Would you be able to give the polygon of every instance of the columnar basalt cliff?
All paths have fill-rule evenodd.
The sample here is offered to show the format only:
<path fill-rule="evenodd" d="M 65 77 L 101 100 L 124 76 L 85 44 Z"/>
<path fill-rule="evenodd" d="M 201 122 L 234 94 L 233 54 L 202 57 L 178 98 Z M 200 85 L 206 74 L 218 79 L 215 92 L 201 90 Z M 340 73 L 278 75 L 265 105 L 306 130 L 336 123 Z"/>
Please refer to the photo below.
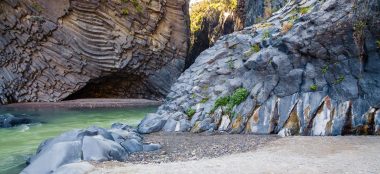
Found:
<path fill-rule="evenodd" d="M 368 0 L 298 0 L 290 1 L 267 21 L 248 27 L 241 31 L 223 37 L 212 47 L 202 53 L 191 67 L 184 72 L 173 86 L 163 105 L 159 107 L 157 113 L 148 115 L 139 125 L 139 132 L 146 133 L 161 131 L 190 131 L 195 133 L 207 131 L 224 131 L 232 133 L 279 134 L 284 136 L 291 135 L 339 135 L 354 134 L 365 135 L 380 134 L 380 30 L 379 26 L 380 2 Z"/>
<path fill-rule="evenodd" d="M 97 97 L 161 98 L 167 94 L 171 85 L 183 70 L 189 42 L 189 31 L 188 4 L 187 0 L 144 0 L 140 1 L 126 0 L 64 0 L 58 1 L 36 0 L 5 0 L 0 2 L 0 104 L 15 102 L 38 101 L 57 101 L 67 98 Z"/>

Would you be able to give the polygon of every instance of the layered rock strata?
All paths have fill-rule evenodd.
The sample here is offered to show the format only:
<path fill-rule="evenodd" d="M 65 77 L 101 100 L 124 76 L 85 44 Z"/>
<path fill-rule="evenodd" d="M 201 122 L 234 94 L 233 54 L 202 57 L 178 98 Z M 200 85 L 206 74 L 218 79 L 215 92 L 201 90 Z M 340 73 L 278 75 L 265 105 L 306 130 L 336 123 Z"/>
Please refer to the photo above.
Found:
<path fill-rule="evenodd" d="M 193 132 L 216 131 L 226 131 L 232 133 L 279 134 L 284 135 L 345 135 L 349 134 L 368 135 L 380 135 L 380 46 L 376 43 L 380 38 L 379 20 L 380 8 L 379 2 L 366 0 L 362 1 L 334 0 L 319 1 L 315 0 L 291 1 L 265 22 L 254 25 L 243 30 L 223 37 L 212 47 L 206 50 L 198 57 L 193 65 L 183 73 L 173 86 L 163 105 L 159 107 L 157 113 L 148 115 L 139 125 L 139 132 L 144 133 L 159 131 L 189 131 Z M 235 98 L 231 98 L 237 89 L 243 89 L 249 93 L 247 97 L 241 95 L 243 102 L 234 104 Z"/>
<path fill-rule="evenodd" d="M 16 102 L 39 101 L 58 101 L 66 98 L 103 97 L 161 98 L 167 94 L 171 85 L 183 70 L 189 42 L 188 20 L 188 2 L 184 0 L 146 0 L 140 1 L 118 0 L 64 0 L 60 1 L 32 0 L 5 0 L 0 2 L 0 104 Z"/>

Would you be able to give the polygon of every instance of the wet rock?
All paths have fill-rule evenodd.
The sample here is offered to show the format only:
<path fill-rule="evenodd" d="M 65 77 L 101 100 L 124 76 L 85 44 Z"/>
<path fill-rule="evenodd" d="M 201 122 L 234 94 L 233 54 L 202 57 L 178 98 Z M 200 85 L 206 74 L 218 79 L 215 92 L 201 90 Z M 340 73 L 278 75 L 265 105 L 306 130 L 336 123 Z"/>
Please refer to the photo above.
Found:
<path fill-rule="evenodd" d="M 121 123 L 114 123 L 111 125 L 111 129 L 118 129 L 125 130 L 130 132 L 133 131 L 134 131 L 135 133 L 136 129 L 129 125 Z"/>
<path fill-rule="evenodd" d="M 120 129 L 120 124 L 116 127 L 107 130 L 102 128 L 93 126 L 86 129 L 69 131 L 62 134 L 54 138 L 48 139 L 42 142 L 38 148 L 36 154 L 27 160 L 28 166 L 21 172 L 27 174 L 37 173 L 46 174 L 54 172 L 61 173 L 73 173 L 77 172 L 82 173 L 89 170 L 94 167 L 85 162 L 78 163 L 81 161 L 97 161 L 97 162 L 114 160 L 121 161 L 125 161 L 131 153 L 143 151 L 147 149 L 146 151 L 156 150 L 162 147 L 156 144 L 144 144 L 143 141 L 143 137 L 132 129 L 127 128 L 126 130 Z M 145 145 L 150 145 L 146 147 L 144 147 Z M 121 127 L 125 127 L 123 124 Z"/>
<path fill-rule="evenodd" d="M 13 115 L 9 114 L 3 114 L 5 115 L 0 115 L 0 128 L 8 128 L 16 126 L 23 124 L 28 124 L 33 122 L 32 119 L 23 117 L 17 117 Z"/>

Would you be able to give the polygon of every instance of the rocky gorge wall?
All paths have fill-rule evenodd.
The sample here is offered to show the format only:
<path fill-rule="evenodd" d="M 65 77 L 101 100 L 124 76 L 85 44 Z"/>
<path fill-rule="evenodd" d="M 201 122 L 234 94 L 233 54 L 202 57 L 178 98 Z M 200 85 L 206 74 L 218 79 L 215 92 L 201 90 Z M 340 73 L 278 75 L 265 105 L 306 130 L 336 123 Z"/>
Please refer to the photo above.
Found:
<path fill-rule="evenodd" d="M 0 2 L 0 104 L 16 102 L 42 101 L 46 102 L 57 101 L 67 98 L 98 97 L 126 97 L 155 99 L 164 97 L 168 92 L 172 84 L 183 70 L 188 49 L 189 39 L 189 29 L 188 2 L 184 0 L 144 0 L 140 1 L 130 0 L 64 0 L 58 1 L 36 0 L 5 0 Z"/>
<path fill-rule="evenodd" d="M 146 133 L 161 131 L 172 132 L 176 131 L 185 132 L 190 131 L 196 133 L 207 131 L 225 131 L 231 133 L 280 134 L 284 136 L 291 135 L 345 135 L 349 134 L 364 135 L 380 135 L 380 31 L 379 27 L 380 2 L 367 0 L 327 0 L 323 1 L 313 0 L 290 1 L 270 18 L 266 21 L 246 28 L 241 31 L 221 37 L 214 46 L 202 52 L 193 65 L 184 72 L 173 86 L 165 102 L 156 113 L 147 115 L 139 125 L 139 132 Z"/>
<path fill-rule="evenodd" d="M 276 11 L 285 5 L 286 0 L 230 0 L 232 1 L 236 1 L 236 9 L 230 9 L 216 10 L 208 12 L 202 19 L 202 21 L 199 25 L 200 29 L 192 33 L 191 39 L 192 41 L 186 65 L 186 68 L 190 66 L 200 54 L 202 52 L 213 45 L 220 37 L 243 29 L 244 27 L 249 26 L 262 21 L 270 17 L 272 13 Z M 224 2 L 227 3 L 228 1 Z"/>

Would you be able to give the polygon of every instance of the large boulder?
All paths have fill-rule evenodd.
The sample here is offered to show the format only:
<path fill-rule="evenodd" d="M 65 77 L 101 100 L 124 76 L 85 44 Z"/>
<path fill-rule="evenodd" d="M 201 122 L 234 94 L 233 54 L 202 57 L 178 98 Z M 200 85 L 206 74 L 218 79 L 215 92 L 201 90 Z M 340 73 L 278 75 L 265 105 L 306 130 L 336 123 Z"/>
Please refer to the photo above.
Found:
<path fill-rule="evenodd" d="M 113 125 L 110 130 L 94 126 L 81 130 L 74 130 L 66 132 L 54 138 L 48 139 L 42 142 L 38 148 L 36 154 L 26 161 L 29 165 L 20 173 L 30 174 L 39 173 L 39 174 L 62 173 L 84 173 L 94 167 L 84 161 L 97 161 L 97 162 L 114 160 L 121 161 L 125 161 L 128 157 L 129 153 L 160 150 L 161 145 L 157 144 L 147 144 L 143 142 L 143 137 L 139 134 L 130 126 L 122 124 L 122 126 L 118 125 L 118 126 Z"/>
<path fill-rule="evenodd" d="M 166 120 L 161 116 L 157 114 L 148 114 L 140 123 L 138 127 L 138 132 L 141 133 L 145 134 L 159 131 L 163 128 L 166 122 Z"/>
<path fill-rule="evenodd" d="M 83 155 L 83 160 L 88 161 L 98 161 L 98 162 L 114 160 L 121 161 L 125 161 L 128 156 L 127 153 L 123 147 L 119 144 L 113 141 L 104 138 L 104 137 L 98 135 L 96 136 L 85 136 L 83 139 L 82 151 Z"/>
<path fill-rule="evenodd" d="M 356 134 L 363 135 L 379 134 L 378 117 L 380 105 L 380 48 L 377 42 L 380 37 L 380 30 L 377 26 L 380 21 L 376 16 L 380 15 L 380 4 L 376 1 L 367 0 L 361 1 L 339 0 L 298 0 L 289 2 L 276 12 L 267 20 L 231 34 L 221 37 L 214 46 L 202 52 L 191 66 L 181 75 L 173 86 L 164 103 L 157 111 L 156 119 L 150 115 L 144 120 L 153 120 L 151 125 L 158 125 L 160 120 L 168 120 L 162 131 L 173 130 L 178 113 L 191 113 L 190 124 L 192 132 L 199 132 L 215 130 L 234 133 L 275 134 L 279 133 L 283 136 L 294 135 L 311 135 L 315 136 Z M 140 124 L 139 128 L 146 128 L 146 124 Z M 155 126 L 154 132 L 159 130 L 160 126 Z M 245 1 L 252 4 L 258 1 Z"/>
<path fill-rule="evenodd" d="M 0 33 L 0 104 L 37 101 L 49 102 L 86 97 L 110 97 L 149 98 L 153 99 L 162 98 L 167 94 L 171 86 L 183 70 L 187 53 L 189 40 L 188 21 L 188 0 L 173 0 L 167 1 L 157 0 L 136 2 L 115 0 L 106 1 L 94 0 L 63 0 L 55 2 L 47 0 L 24 1 L 14 0 L 0 1 L 0 25 L 2 29 Z"/>
<path fill-rule="evenodd" d="M 70 141 L 66 142 L 62 142 L 56 143 L 52 145 L 47 149 L 46 149 L 39 153 L 29 166 L 28 166 L 20 173 L 25 174 L 33 174 L 37 173 L 42 174 L 47 174 L 51 173 L 61 166 L 66 164 L 73 163 L 81 161 L 82 151 L 81 152 L 82 145 L 80 141 Z"/>

